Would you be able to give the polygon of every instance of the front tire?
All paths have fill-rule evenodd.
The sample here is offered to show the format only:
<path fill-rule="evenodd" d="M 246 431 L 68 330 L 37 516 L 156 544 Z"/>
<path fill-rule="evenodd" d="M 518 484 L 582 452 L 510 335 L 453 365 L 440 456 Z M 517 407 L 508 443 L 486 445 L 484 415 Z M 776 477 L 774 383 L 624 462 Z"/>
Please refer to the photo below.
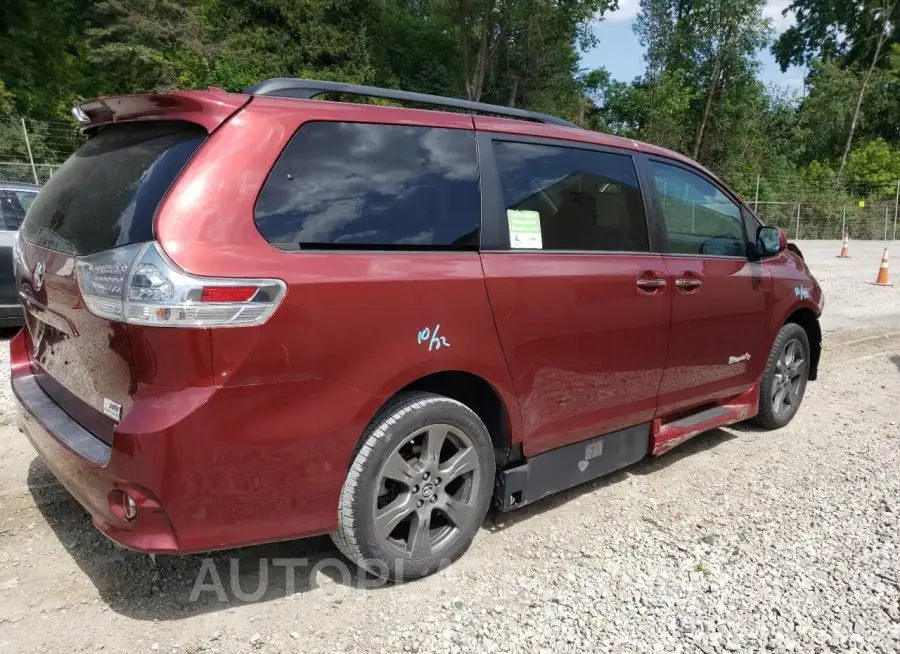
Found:
<path fill-rule="evenodd" d="M 379 413 L 364 433 L 341 492 L 338 511 L 338 529 L 330 535 L 342 553 L 362 568 L 380 577 L 395 580 L 423 577 L 444 567 L 461 556 L 468 548 L 485 518 L 494 487 L 495 467 L 493 447 L 487 428 L 473 411 L 458 401 L 431 393 L 403 393 Z"/>
<path fill-rule="evenodd" d="M 797 413 L 803 398 L 808 379 L 811 359 L 809 340 L 806 332 L 799 324 L 787 323 L 780 330 L 773 345 L 761 383 L 758 415 L 755 420 L 758 425 L 769 430 L 779 429 L 787 425 Z"/>

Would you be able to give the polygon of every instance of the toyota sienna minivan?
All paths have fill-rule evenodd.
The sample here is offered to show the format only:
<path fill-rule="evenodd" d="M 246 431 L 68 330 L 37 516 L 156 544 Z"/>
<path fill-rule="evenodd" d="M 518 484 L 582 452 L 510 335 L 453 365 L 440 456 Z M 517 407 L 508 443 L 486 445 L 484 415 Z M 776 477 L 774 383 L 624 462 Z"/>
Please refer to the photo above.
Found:
<path fill-rule="evenodd" d="M 506 511 L 668 450 L 699 432 L 753 418 L 765 428 L 778 429 L 795 417 L 820 358 L 822 291 L 797 250 L 789 250 L 781 230 L 763 225 L 727 186 L 693 160 L 659 147 L 577 128 L 554 116 L 439 97 L 310 80 L 273 79 L 236 94 L 215 90 L 101 98 L 74 109 L 89 139 L 50 179 L 30 208 L 15 243 L 15 276 L 27 326 L 11 341 L 12 385 L 20 407 L 19 425 L 41 457 L 107 537 L 129 549 L 155 553 L 199 552 L 330 533 L 342 552 L 365 569 L 389 578 L 424 576 L 463 555 L 492 505 Z M 315 100 L 326 93 L 381 97 L 433 110 Z"/>

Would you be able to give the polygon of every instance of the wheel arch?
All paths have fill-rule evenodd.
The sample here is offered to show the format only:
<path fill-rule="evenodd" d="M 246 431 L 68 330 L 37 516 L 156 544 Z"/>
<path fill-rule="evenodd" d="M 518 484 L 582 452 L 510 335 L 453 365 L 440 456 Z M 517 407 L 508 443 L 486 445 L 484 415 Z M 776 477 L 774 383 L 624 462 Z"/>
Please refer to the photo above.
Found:
<path fill-rule="evenodd" d="M 784 322 L 784 324 L 792 323 L 797 324 L 805 330 L 809 341 L 811 361 L 810 360 L 809 380 L 813 381 L 817 379 L 818 366 L 821 354 L 821 343 L 822 337 L 821 328 L 816 314 L 810 309 L 806 307 L 802 307 L 790 314 Z"/>
<path fill-rule="evenodd" d="M 407 383 L 386 397 L 374 415 L 379 415 L 382 409 L 393 401 L 398 394 L 414 391 L 424 391 L 451 398 L 469 407 L 484 423 L 487 428 L 494 446 L 496 463 L 500 468 L 517 461 L 521 458 L 521 442 L 514 421 L 518 416 L 515 407 L 509 407 L 502 394 L 497 388 L 482 376 L 465 370 L 442 370 L 423 375 Z"/>

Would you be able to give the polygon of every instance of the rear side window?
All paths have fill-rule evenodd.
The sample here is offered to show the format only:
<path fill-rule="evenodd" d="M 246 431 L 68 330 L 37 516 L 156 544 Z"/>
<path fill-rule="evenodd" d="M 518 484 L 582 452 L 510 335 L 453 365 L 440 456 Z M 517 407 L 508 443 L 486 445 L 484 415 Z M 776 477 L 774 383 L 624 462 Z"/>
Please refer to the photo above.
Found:
<path fill-rule="evenodd" d="M 374 249 L 477 249 L 479 241 L 480 203 L 474 132 L 463 130 L 395 125 L 329 122 L 315 122 L 304 125 L 293 137 L 272 170 L 262 190 L 255 211 L 256 224 L 265 238 L 278 248 L 289 250 L 300 247 Z"/>
<path fill-rule="evenodd" d="M 85 255 L 153 238 L 153 217 L 160 202 L 178 174 L 206 137 L 205 129 L 189 123 L 160 121 L 127 123 L 104 127 L 68 159 L 43 188 L 31 206 L 22 228 L 26 239 L 39 246 L 76 255 Z"/>
<path fill-rule="evenodd" d="M 494 146 L 510 231 L 510 247 L 515 248 L 558 250 L 644 251 L 649 250 L 646 220 L 633 159 L 627 155 L 563 147 L 498 141 Z"/>

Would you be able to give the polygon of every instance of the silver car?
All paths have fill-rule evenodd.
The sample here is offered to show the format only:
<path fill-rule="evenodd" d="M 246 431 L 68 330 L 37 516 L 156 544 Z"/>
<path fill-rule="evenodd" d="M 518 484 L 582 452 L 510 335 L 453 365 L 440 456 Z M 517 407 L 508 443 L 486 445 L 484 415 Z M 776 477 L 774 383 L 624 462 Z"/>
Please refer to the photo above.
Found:
<path fill-rule="evenodd" d="M 21 224 L 28 209 L 36 197 L 41 187 L 33 184 L 0 181 L 0 327 L 12 327 L 21 326 L 23 321 L 22 308 L 17 294 L 13 270 L 13 246 L 17 230 Z"/>

